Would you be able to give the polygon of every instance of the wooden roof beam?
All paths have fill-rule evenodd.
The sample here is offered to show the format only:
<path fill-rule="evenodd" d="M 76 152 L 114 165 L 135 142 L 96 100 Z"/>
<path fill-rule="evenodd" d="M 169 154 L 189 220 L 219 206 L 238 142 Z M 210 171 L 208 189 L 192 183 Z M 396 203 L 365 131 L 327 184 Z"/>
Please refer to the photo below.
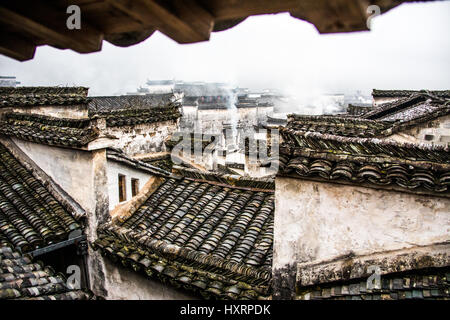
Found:
<path fill-rule="evenodd" d="M 315 25 L 316 29 L 321 33 L 329 33 L 344 32 L 368 30 L 366 20 L 367 22 L 368 13 L 366 12 L 367 8 L 370 4 L 368 0 L 337 0 L 333 1 L 323 0 L 317 0 L 313 1 L 301 1 L 297 9 L 291 11 L 292 16 L 309 22 Z M 307 17 L 302 13 L 308 12 Z"/>
<path fill-rule="evenodd" d="M 0 7 L 0 22 L 13 28 L 18 32 L 29 35 L 36 38 L 45 40 L 45 43 L 60 48 L 69 48 L 80 53 L 87 53 L 101 50 L 103 35 L 85 23 L 82 24 L 82 30 L 71 30 L 67 29 L 66 22 L 67 16 L 65 12 L 53 12 L 52 17 L 58 17 L 57 22 L 62 25 L 59 29 L 54 26 L 23 15 L 23 13 L 19 13 L 4 7 Z M 31 3 L 26 9 L 32 11 L 37 16 L 40 12 L 42 17 L 47 17 L 48 21 L 56 21 L 53 19 L 49 19 L 48 16 L 52 12 L 48 10 L 43 10 L 41 3 L 35 9 Z"/>
<path fill-rule="evenodd" d="M 125 13 L 134 19 L 145 25 L 151 24 L 155 26 L 158 30 L 179 43 L 189 43 L 209 40 L 210 34 L 213 28 L 214 22 L 214 17 L 194 0 L 176 1 L 171 3 L 173 7 L 169 8 L 154 0 L 108 0 L 111 5 Z"/>
<path fill-rule="evenodd" d="M 19 61 L 24 61 L 32 59 L 34 56 L 36 48 L 34 44 L 22 38 L 9 34 L 4 34 L 3 31 L 0 35 L 0 54 L 2 54 Z"/>
<path fill-rule="evenodd" d="M 301 0 L 284 0 L 282 1 L 266 0 L 201 0 L 203 4 L 207 7 L 216 18 L 220 20 L 232 19 L 245 17 L 253 15 L 287 12 L 298 7 Z"/>

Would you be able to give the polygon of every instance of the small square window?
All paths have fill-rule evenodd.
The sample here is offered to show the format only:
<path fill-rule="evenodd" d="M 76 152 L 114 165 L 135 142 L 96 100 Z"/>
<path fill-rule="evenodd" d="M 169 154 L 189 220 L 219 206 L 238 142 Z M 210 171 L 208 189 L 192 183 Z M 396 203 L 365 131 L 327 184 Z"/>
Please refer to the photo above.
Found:
<path fill-rule="evenodd" d="M 132 191 L 132 195 L 133 197 L 137 195 L 139 192 L 139 179 L 132 178 L 131 181 Z"/>
<path fill-rule="evenodd" d="M 119 196 L 119 202 L 127 201 L 126 200 L 126 176 L 121 174 L 119 174 L 118 177 Z"/>
<path fill-rule="evenodd" d="M 426 134 L 424 137 L 425 140 L 428 141 L 432 141 L 434 139 L 434 135 L 432 135 Z"/>

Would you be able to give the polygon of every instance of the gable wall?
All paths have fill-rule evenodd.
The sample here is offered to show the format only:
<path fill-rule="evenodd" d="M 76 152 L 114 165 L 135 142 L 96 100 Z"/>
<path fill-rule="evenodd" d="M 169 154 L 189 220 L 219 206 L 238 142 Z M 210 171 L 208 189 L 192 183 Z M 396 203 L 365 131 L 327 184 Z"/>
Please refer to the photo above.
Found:
<path fill-rule="evenodd" d="M 437 145 L 450 145 L 450 115 L 445 115 L 447 116 L 440 117 L 425 123 L 420 124 L 413 128 L 395 134 L 387 138 L 400 142 L 430 143 Z"/>
<path fill-rule="evenodd" d="M 335 184 L 282 177 L 276 177 L 275 200 L 273 278 L 274 299 L 295 299 L 295 287 L 298 280 L 298 264 L 322 265 L 328 261 L 340 260 L 349 255 L 361 256 L 384 252 L 384 257 L 395 256 L 391 251 L 406 248 L 416 248 L 450 241 L 450 199 L 446 198 L 346 185 Z"/>

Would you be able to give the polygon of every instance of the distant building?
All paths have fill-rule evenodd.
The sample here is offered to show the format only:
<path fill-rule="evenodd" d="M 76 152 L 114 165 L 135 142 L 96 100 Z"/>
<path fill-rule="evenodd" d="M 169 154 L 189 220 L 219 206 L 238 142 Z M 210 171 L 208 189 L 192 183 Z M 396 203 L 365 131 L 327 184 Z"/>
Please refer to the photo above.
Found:
<path fill-rule="evenodd" d="M 217 145 L 219 153 L 224 155 L 216 159 L 220 165 L 226 165 L 229 161 L 238 166 L 244 166 L 245 162 L 244 151 L 238 146 L 242 135 L 252 135 L 255 127 L 268 124 L 268 120 L 274 113 L 274 102 L 280 95 L 271 90 L 254 91 L 244 88 L 234 87 L 226 83 L 189 82 L 174 80 L 153 80 L 147 82 L 145 86 L 141 87 L 134 93 L 128 93 L 137 97 L 145 95 L 147 100 L 154 96 L 173 95 L 182 105 L 182 115 L 179 126 L 181 131 L 188 132 L 202 133 L 221 137 L 221 143 Z M 210 169 L 212 158 L 207 157 L 203 159 L 189 159 Z"/>
<path fill-rule="evenodd" d="M 16 77 L 14 76 L 0 76 L 0 87 L 16 87 L 21 82 L 16 81 Z"/>

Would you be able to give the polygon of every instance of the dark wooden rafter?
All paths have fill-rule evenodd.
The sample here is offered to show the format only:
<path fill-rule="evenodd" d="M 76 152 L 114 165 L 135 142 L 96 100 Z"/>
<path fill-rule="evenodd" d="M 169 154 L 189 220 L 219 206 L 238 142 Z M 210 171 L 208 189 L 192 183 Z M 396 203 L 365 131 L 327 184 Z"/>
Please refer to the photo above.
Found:
<path fill-rule="evenodd" d="M 150 23 L 158 28 L 158 30 L 180 43 L 189 43 L 208 40 L 213 26 L 213 17 L 194 0 L 172 1 L 172 11 L 167 7 L 156 1 L 148 0 L 108 0 L 111 5 L 127 14 L 132 18 L 144 24 Z"/>
<path fill-rule="evenodd" d="M 35 46 L 48 45 L 63 49 L 70 49 L 82 53 L 100 51 L 103 39 L 119 46 L 128 46 L 141 42 L 158 30 L 179 43 L 190 43 L 209 40 L 211 31 L 221 31 L 233 27 L 253 15 L 287 12 L 292 16 L 313 23 L 320 33 L 360 31 L 367 30 L 368 6 L 374 4 L 379 5 L 382 13 L 404 2 L 414 2 L 414 0 L 303 0 L 149 0 L 56 0 L 49 1 L 37 0 L 16 0 L 12 1 L 0 0 L 0 26 L 6 26 L 0 30 L 5 35 L 0 42 L 0 53 L 21 61 L 33 58 Z M 69 30 L 66 26 L 68 15 L 65 11 L 69 5 L 78 5 L 81 9 L 82 29 Z"/>
<path fill-rule="evenodd" d="M 257 15 L 275 13 L 288 12 L 298 7 L 302 0 L 286 0 L 282 1 L 266 0 L 253 0 L 247 1 L 237 0 L 215 1 L 202 0 L 202 2 L 214 15 L 218 19 L 222 20 L 239 18 L 253 15 Z"/>
<path fill-rule="evenodd" d="M 28 35 L 34 38 L 44 40 L 45 43 L 59 48 L 69 48 L 80 53 L 87 53 L 101 50 L 103 38 L 103 34 L 96 30 L 87 23 L 83 23 L 83 28 L 80 30 L 69 30 L 66 25 L 68 16 L 65 11 L 58 10 L 45 4 L 41 4 L 36 1 L 28 1 L 24 5 L 18 6 L 18 2 L 10 3 L 6 6 L 0 7 L 0 21 L 18 33 Z"/>
<path fill-rule="evenodd" d="M 349 1 L 341 0 L 334 1 L 320 0 L 314 1 L 316 2 L 299 1 L 299 5 L 297 8 L 290 11 L 292 16 L 309 22 L 315 25 L 320 33 L 327 33 L 344 32 L 368 30 L 367 23 L 367 19 L 369 16 L 367 9 L 371 2 L 367 0 L 353 0 Z M 309 12 L 309 16 L 304 16 L 304 12 Z"/>
<path fill-rule="evenodd" d="M 25 61 L 33 58 L 35 53 L 36 48 L 34 44 L 29 40 L 24 39 L 20 37 L 2 32 L 0 32 L 0 54 L 2 54 L 13 58 L 19 61 Z"/>

